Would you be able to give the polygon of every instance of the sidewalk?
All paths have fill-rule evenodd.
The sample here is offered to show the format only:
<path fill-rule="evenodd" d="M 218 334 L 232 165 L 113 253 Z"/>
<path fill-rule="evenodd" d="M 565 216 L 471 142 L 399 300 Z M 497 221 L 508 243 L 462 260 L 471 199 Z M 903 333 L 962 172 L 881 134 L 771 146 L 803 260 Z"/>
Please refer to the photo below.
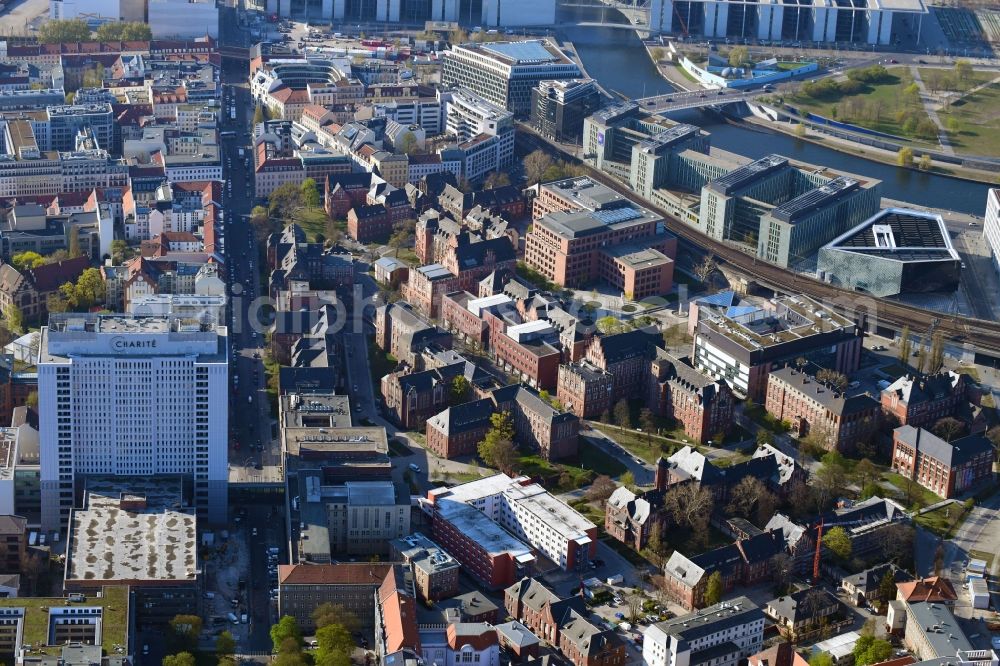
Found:
<path fill-rule="evenodd" d="M 947 129 L 944 126 L 933 104 L 933 98 L 927 90 L 925 85 L 919 72 L 919 68 L 914 66 L 910 68 L 914 81 L 919 86 L 919 98 L 924 109 L 929 118 L 936 126 L 938 130 L 938 142 L 941 150 L 949 155 L 955 155 L 954 149 L 951 145 Z"/>

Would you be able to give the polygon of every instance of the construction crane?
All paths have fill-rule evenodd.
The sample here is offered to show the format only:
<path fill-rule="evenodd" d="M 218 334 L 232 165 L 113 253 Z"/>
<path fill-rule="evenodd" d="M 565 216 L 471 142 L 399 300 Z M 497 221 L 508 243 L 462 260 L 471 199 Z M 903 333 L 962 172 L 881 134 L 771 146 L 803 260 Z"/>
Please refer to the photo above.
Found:
<path fill-rule="evenodd" d="M 812 581 L 814 585 L 818 584 L 820 576 L 821 553 L 823 532 L 824 527 L 841 527 L 843 528 L 861 524 L 868 524 L 876 521 L 865 519 L 861 519 L 841 522 L 837 522 L 827 525 L 825 524 L 825 520 L 822 516 L 819 523 L 816 527 L 817 535 L 813 564 L 813 579 Z"/>

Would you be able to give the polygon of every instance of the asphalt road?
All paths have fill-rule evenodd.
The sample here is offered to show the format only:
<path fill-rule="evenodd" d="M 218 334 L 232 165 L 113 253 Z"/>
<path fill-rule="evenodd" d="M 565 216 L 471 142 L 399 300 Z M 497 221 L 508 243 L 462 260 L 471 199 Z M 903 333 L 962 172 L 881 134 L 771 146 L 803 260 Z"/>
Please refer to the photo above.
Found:
<path fill-rule="evenodd" d="M 270 410 L 265 391 L 265 375 L 262 360 L 265 328 L 259 320 L 259 297 L 266 294 L 262 285 L 262 254 L 247 218 L 254 201 L 250 125 L 253 107 L 246 81 L 248 73 L 246 63 L 227 59 L 222 63 L 223 113 L 222 131 L 236 134 L 222 139 L 224 184 L 223 205 L 225 212 L 225 254 L 230 294 L 231 379 L 229 460 L 231 468 L 271 466 L 280 462 L 279 443 L 273 435 Z M 248 635 L 238 648 L 245 653 L 270 651 L 269 627 L 274 620 L 274 608 L 269 599 L 269 589 L 276 587 L 276 580 L 268 571 L 267 547 L 278 546 L 283 561 L 287 560 L 283 521 L 284 509 L 278 494 L 272 503 L 230 507 L 233 514 L 245 509 L 244 534 L 250 553 L 246 595 L 251 620 Z M 232 8 L 220 8 L 220 44 L 242 46 L 248 41 Z M 236 106 L 236 119 L 231 116 L 230 105 Z"/>

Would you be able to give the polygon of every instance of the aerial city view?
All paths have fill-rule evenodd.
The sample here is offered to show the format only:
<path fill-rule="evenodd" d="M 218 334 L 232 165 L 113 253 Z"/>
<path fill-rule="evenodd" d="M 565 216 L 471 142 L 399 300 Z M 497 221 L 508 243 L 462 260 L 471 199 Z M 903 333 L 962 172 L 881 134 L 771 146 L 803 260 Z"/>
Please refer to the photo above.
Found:
<path fill-rule="evenodd" d="M 0 4 L 0 665 L 32 666 L 1000 666 L 1000 0 L 3 0 Z"/>

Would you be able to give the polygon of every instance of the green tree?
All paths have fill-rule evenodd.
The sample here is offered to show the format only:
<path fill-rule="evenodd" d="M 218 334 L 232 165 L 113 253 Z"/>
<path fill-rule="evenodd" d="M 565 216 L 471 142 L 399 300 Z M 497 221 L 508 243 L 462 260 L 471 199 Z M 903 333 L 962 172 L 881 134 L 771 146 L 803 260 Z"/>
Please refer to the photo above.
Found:
<path fill-rule="evenodd" d="M 903 167 L 911 167 L 913 163 L 913 149 L 909 147 L 901 147 L 897 153 L 897 165 Z"/>
<path fill-rule="evenodd" d="M 76 225 L 71 225 L 68 230 L 68 234 L 67 251 L 70 257 L 71 258 L 75 258 L 81 255 L 80 246 L 80 228 Z"/>
<path fill-rule="evenodd" d="M 636 481 L 634 475 L 631 471 L 626 471 L 620 476 L 619 481 L 622 486 L 633 490 L 636 486 Z"/>
<path fill-rule="evenodd" d="M 86 22 L 80 19 L 70 19 L 68 20 L 48 20 L 41 25 L 38 30 L 38 42 L 45 44 L 72 42 L 85 42 L 91 40 L 91 31 Z"/>
<path fill-rule="evenodd" d="M 419 142 L 413 132 L 408 131 L 402 135 L 399 140 L 398 152 L 408 155 L 416 153 L 419 148 Z"/>
<path fill-rule="evenodd" d="M 100 272 L 97 268 L 89 268 L 84 270 L 78 279 L 75 285 L 74 290 L 76 298 L 77 307 L 88 309 L 94 305 L 103 302 L 106 292 L 105 282 Z"/>
<path fill-rule="evenodd" d="M 967 60 L 959 59 L 954 62 L 954 68 L 955 78 L 962 84 L 968 83 L 972 76 L 973 70 L 971 63 Z"/>
<path fill-rule="evenodd" d="M 823 545 L 827 548 L 837 557 L 842 560 L 846 560 L 850 558 L 852 550 L 852 545 L 846 530 L 842 527 L 837 526 L 831 528 L 824 534 L 822 539 Z"/>
<path fill-rule="evenodd" d="M 97 63 L 94 67 L 87 70 L 83 73 L 82 82 L 83 87 L 88 88 L 102 88 L 104 83 L 105 69 L 101 63 Z"/>
<path fill-rule="evenodd" d="M 113 22 L 100 25 L 96 32 L 96 36 L 97 40 L 106 42 L 115 41 L 148 41 L 152 39 L 152 33 L 149 25 L 141 22 Z"/>
<path fill-rule="evenodd" d="M 120 239 L 112 240 L 111 247 L 111 251 L 112 261 L 116 264 L 120 264 L 132 258 L 133 252 L 132 248 L 128 245 L 127 241 Z"/>
<path fill-rule="evenodd" d="M 25 251 L 13 255 L 11 258 L 11 264 L 19 271 L 29 270 L 45 264 L 47 260 L 36 252 L 30 251 Z"/>
<path fill-rule="evenodd" d="M 863 488 L 869 484 L 875 482 L 879 477 L 879 471 L 875 464 L 868 458 L 863 458 L 854 466 L 853 475 L 856 480 L 858 485 Z"/>
<path fill-rule="evenodd" d="M 318 646 L 315 655 L 316 666 L 350 666 L 350 655 L 354 647 L 354 643 L 347 628 L 340 624 L 333 622 L 316 630 L 316 639 Z"/>
<path fill-rule="evenodd" d="M 455 376 L 451 383 L 450 391 L 451 395 L 451 405 L 461 404 L 466 401 L 471 387 L 469 382 L 464 375 L 460 374 Z"/>
<path fill-rule="evenodd" d="M 176 654 L 165 656 L 162 660 L 162 666 L 195 666 L 196 662 L 194 655 L 191 652 L 183 651 Z"/>
<path fill-rule="evenodd" d="M 716 570 L 710 575 L 706 585 L 704 597 L 704 601 L 706 605 L 713 605 L 721 602 L 724 591 L 724 587 L 722 575 L 720 571 Z"/>
<path fill-rule="evenodd" d="M 328 625 L 339 624 L 345 627 L 349 631 L 355 631 L 359 629 L 359 621 L 355 615 L 340 605 L 329 602 L 325 602 L 317 606 L 311 614 L 311 618 L 318 630 Z"/>
<path fill-rule="evenodd" d="M 891 657 L 893 649 L 891 643 L 885 640 L 877 638 L 869 634 L 862 634 L 854 646 L 853 653 L 855 660 L 855 666 L 864 666 L 885 661 Z"/>
<path fill-rule="evenodd" d="M 929 154 L 923 153 L 918 162 L 918 168 L 923 171 L 929 171 L 932 166 L 932 160 Z"/>
<path fill-rule="evenodd" d="M 597 328 L 602 334 L 609 335 L 624 332 L 628 329 L 628 325 L 622 321 L 612 316 L 606 316 L 598 319 L 595 323 Z"/>
<path fill-rule="evenodd" d="M 741 67 L 749 61 L 749 49 L 745 46 L 736 46 L 730 50 L 728 58 L 729 64 L 733 67 Z"/>
<path fill-rule="evenodd" d="M 928 372 L 933 373 L 939 372 L 943 366 L 944 360 L 944 337 L 942 331 L 935 331 L 932 336 L 930 353 L 928 363 Z"/>
<path fill-rule="evenodd" d="M 486 465 L 506 472 L 512 469 L 516 456 L 516 450 L 513 444 L 514 432 L 513 418 L 509 411 L 495 412 L 490 416 L 491 426 L 483 440 L 478 446 L 478 452 L 480 457 Z"/>
<path fill-rule="evenodd" d="M 900 346 L 898 360 L 905 365 L 909 365 L 910 361 L 910 357 L 912 350 L 912 343 L 909 326 L 905 325 L 902 329 L 900 335 Z"/>
<path fill-rule="evenodd" d="M 304 206 L 302 190 L 299 186 L 294 183 L 285 183 L 275 188 L 268 197 L 269 203 L 268 212 L 270 217 L 285 220 L 292 217 L 293 213 Z"/>
<path fill-rule="evenodd" d="M 536 149 L 525 157 L 523 161 L 524 171 L 527 184 L 532 185 L 542 181 L 544 174 L 552 164 L 552 160 L 550 156 L 541 149 Z"/>
<path fill-rule="evenodd" d="M 879 598 L 882 604 L 886 604 L 887 603 L 896 597 L 897 592 L 895 576 L 893 570 L 888 570 L 883 576 L 879 584 Z"/>
<path fill-rule="evenodd" d="M 491 171 L 487 176 L 484 182 L 484 188 L 491 189 L 510 185 L 511 183 L 509 175 L 504 171 Z"/>
<path fill-rule="evenodd" d="M 201 632 L 203 624 L 202 618 L 196 615 L 190 614 L 178 614 L 173 617 L 169 623 L 173 639 L 178 645 L 182 645 L 193 649 L 197 647 L 198 636 Z"/>
<path fill-rule="evenodd" d="M 388 246 L 394 250 L 394 256 L 398 257 L 398 252 L 405 247 L 412 247 L 415 228 L 415 220 L 411 219 L 403 220 L 396 223 L 393 228 L 393 234 L 389 237 Z"/>
<path fill-rule="evenodd" d="M 236 645 L 236 641 L 230 632 L 227 630 L 221 633 L 216 640 L 215 645 L 215 653 L 220 656 L 231 655 L 235 653 Z"/>
<path fill-rule="evenodd" d="M 23 313 L 19 307 L 12 302 L 3 307 L 2 313 L 3 317 L 3 326 L 13 334 L 20 335 L 24 333 L 24 320 Z"/>
<path fill-rule="evenodd" d="M 46 304 L 46 309 L 49 314 L 63 313 L 69 311 L 72 307 L 68 301 L 62 293 L 52 293 L 47 295 Z"/>
<path fill-rule="evenodd" d="M 36 410 L 38 406 L 38 391 L 32 391 L 26 396 L 25 405 Z"/>
<path fill-rule="evenodd" d="M 817 652 L 812 654 L 808 660 L 809 666 L 833 666 L 834 662 L 830 654 L 826 652 Z"/>
<path fill-rule="evenodd" d="M 616 423 L 620 429 L 628 428 L 632 427 L 631 409 L 628 403 L 624 398 L 614 405 L 614 418 Z"/>
<path fill-rule="evenodd" d="M 309 207 L 317 207 L 321 205 L 321 200 L 317 184 L 313 178 L 307 178 L 302 181 L 300 187 L 303 204 Z"/>
<path fill-rule="evenodd" d="M 292 640 L 299 648 L 303 643 L 301 630 L 294 617 L 285 615 L 281 617 L 277 624 L 273 625 L 270 629 L 270 635 L 273 644 L 276 650 L 281 651 L 283 646 L 287 649 Z"/>

